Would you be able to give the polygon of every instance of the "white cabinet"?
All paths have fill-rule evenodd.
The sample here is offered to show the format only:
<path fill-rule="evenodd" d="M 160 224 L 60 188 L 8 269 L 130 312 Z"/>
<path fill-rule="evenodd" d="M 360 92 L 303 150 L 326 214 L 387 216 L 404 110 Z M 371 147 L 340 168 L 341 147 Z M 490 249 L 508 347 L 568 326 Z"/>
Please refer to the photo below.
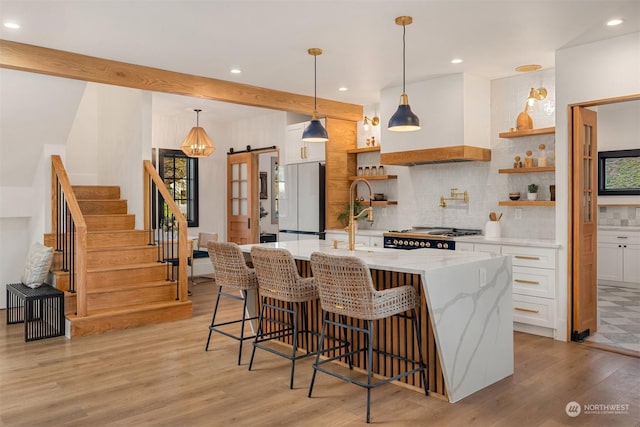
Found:
<path fill-rule="evenodd" d="M 640 231 L 610 230 L 598 230 L 598 251 L 597 255 L 598 279 L 625 282 L 640 283 Z"/>
<path fill-rule="evenodd" d="M 325 142 L 313 143 L 302 142 L 302 136 L 303 132 L 310 122 L 304 122 L 287 126 L 284 154 L 285 164 L 290 164 L 312 162 L 321 162 L 325 161 Z M 324 119 L 320 119 L 320 120 L 324 127 Z"/>
<path fill-rule="evenodd" d="M 461 242 L 456 242 L 456 250 L 471 250 L 472 245 L 475 252 L 486 252 L 505 255 L 512 257 L 512 293 L 514 330 L 551 337 L 556 336 L 557 320 L 557 291 L 556 264 L 557 252 L 555 248 L 507 245 Z"/>
<path fill-rule="evenodd" d="M 598 279 L 616 281 L 623 281 L 623 250 L 620 244 L 612 243 L 600 243 L 599 241 L 597 248 L 597 273 Z"/>
<path fill-rule="evenodd" d="M 556 329 L 556 250 L 549 248 L 510 246 L 502 246 L 502 255 L 512 255 L 513 275 L 513 318 L 515 322 L 552 329 Z"/>

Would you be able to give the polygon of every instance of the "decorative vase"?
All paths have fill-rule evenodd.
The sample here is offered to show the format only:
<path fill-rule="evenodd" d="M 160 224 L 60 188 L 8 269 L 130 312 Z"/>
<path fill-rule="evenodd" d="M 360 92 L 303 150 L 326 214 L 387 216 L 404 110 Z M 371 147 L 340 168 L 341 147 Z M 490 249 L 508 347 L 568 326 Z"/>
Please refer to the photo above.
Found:
<path fill-rule="evenodd" d="M 528 192 L 527 195 L 527 200 L 532 201 L 533 201 L 537 200 L 537 193 L 532 193 Z"/>

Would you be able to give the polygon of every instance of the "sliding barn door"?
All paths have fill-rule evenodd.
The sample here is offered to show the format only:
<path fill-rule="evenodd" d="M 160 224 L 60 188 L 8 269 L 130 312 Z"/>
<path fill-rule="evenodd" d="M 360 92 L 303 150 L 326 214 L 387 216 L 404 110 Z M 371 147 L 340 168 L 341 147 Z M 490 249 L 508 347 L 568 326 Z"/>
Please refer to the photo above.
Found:
<path fill-rule="evenodd" d="M 597 115 L 594 111 L 579 107 L 573 107 L 572 111 L 573 121 L 573 173 L 572 222 L 573 226 L 572 279 L 573 289 L 572 308 L 573 312 L 572 325 L 572 340 L 579 340 L 596 331 L 597 327 L 597 192 Z"/>
<path fill-rule="evenodd" d="M 258 194 L 257 186 L 258 184 L 257 157 L 250 153 L 240 153 L 227 155 L 227 240 L 239 244 L 259 243 Z"/>

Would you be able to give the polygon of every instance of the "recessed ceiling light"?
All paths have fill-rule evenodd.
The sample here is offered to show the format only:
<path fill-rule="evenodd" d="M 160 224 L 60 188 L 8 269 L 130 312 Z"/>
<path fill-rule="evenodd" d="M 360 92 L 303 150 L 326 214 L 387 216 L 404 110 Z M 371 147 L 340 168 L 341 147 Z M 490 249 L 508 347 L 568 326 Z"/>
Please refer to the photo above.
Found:
<path fill-rule="evenodd" d="M 451 63 L 454 64 L 459 64 L 463 62 L 463 60 L 459 58 L 455 58 L 451 60 Z"/>
<path fill-rule="evenodd" d="M 230 71 L 230 73 L 235 74 L 241 74 L 242 72 L 242 70 L 238 68 L 232 68 Z"/>
<path fill-rule="evenodd" d="M 542 66 L 537 64 L 529 64 L 525 65 L 522 65 L 515 68 L 515 71 L 520 72 L 525 72 L 536 71 L 542 68 Z"/>
<path fill-rule="evenodd" d="M 623 21 L 623 20 L 619 18 L 614 18 L 616 19 L 612 19 L 608 21 L 607 22 L 607 26 L 615 26 L 620 25 Z"/>
<path fill-rule="evenodd" d="M 18 23 L 12 22 L 5 22 L 3 26 L 9 29 L 20 29 L 21 27 Z"/>
<path fill-rule="evenodd" d="M 348 91 L 348 88 L 343 86 L 344 87 L 339 87 L 338 90 L 342 92 L 347 91 Z"/>

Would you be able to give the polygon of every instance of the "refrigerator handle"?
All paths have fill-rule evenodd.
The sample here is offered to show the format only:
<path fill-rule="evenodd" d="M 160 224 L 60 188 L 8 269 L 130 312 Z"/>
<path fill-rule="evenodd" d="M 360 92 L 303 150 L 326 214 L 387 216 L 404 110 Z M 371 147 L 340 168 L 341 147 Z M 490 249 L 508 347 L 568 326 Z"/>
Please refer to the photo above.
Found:
<path fill-rule="evenodd" d="M 251 229 L 251 218 L 249 218 L 247 219 L 248 223 L 247 225 L 248 229 Z"/>

